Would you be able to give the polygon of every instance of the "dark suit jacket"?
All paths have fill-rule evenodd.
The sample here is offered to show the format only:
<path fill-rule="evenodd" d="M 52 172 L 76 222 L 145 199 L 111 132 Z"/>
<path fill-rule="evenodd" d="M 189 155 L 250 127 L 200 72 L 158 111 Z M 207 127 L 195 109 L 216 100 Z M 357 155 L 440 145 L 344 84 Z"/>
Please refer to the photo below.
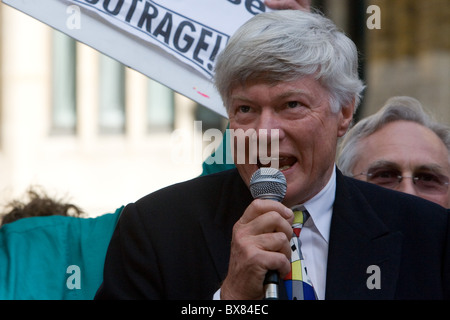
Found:
<path fill-rule="evenodd" d="M 235 169 L 198 178 L 163 189 L 147 196 L 125 208 L 119 221 L 111 241 L 106 258 L 103 283 L 95 297 L 99 299 L 211 299 L 227 274 L 232 228 L 252 200 L 251 194 Z M 326 287 L 326 299 L 450 299 L 450 216 L 446 209 L 425 200 L 345 177 L 338 170 L 336 196 L 331 224 Z M 380 288 L 370 289 L 368 285 L 378 275 Z M 378 266 L 378 271 L 371 270 L 368 266 Z"/>

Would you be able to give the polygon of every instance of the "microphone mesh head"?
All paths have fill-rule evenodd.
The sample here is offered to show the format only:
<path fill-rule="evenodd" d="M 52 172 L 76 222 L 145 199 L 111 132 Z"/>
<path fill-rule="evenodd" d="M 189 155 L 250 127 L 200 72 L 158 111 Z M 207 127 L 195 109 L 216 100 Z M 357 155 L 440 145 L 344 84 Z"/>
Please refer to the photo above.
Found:
<path fill-rule="evenodd" d="M 257 170 L 252 176 L 250 180 L 249 188 L 252 195 L 255 199 L 270 199 L 275 200 L 281 202 L 286 194 L 287 184 L 285 177 L 282 172 L 277 169 L 269 167 L 264 167 Z"/>

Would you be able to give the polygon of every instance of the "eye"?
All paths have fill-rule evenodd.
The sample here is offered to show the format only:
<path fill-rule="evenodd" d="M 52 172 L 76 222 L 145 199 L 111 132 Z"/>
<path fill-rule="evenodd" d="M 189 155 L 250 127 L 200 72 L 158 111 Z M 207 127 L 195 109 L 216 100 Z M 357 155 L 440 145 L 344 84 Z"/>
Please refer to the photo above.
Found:
<path fill-rule="evenodd" d="M 297 101 L 290 101 L 288 102 L 287 102 L 286 106 L 291 109 L 298 107 L 302 106 L 300 105 L 302 104 Z"/>
<path fill-rule="evenodd" d="M 444 178 L 432 173 L 419 173 L 415 175 L 415 179 L 422 182 L 424 184 L 428 186 L 438 186 L 445 185 L 445 178 Z"/>
<path fill-rule="evenodd" d="M 372 177 L 375 178 L 381 178 L 385 179 L 396 178 L 399 174 L 397 171 L 393 170 L 383 169 L 385 170 L 378 170 L 372 173 Z"/>
<path fill-rule="evenodd" d="M 425 182 L 438 182 L 439 180 L 439 178 L 433 174 L 427 173 L 420 173 L 415 176 L 420 180 L 421 180 Z"/>
<path fill-rule="evenodd" d="M 419 173 L 414 176 L 415 183 L 424 192 L 435 193 L 433 192 L 443 193 L 447 192 L 448 186 L 448 177 L 438 174 L 426 172 L 422 172 L 424 173 Z"/>
<path fill-rule="evenodd" d="M 398 171 L 393 169 L 376 169 L 378 170 L 374 170 L 368 174 L 368 180 L 373 183 L 380 185 L 388 185 L 395 184 L 398 180 L 398 176 L 402 174 Z"/>
<path fill-rule="evenodd" d="M 245 113 L 251 112 L 249 111 L 251 110 L 250 106 L 242 105 L 244 106 L 239 106 L 238 108 L 238 112 Z"/>

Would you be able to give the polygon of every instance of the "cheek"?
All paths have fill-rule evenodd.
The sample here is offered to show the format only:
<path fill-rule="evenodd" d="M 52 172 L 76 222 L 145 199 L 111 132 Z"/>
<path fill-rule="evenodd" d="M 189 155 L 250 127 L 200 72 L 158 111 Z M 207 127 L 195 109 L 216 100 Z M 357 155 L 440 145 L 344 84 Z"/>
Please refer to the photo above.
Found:
<path fill-rule="evenodd" d="M 302 138 L 297 138 L 296 146 L 302 155 L 314 160 L 320 162 L 331 157 L 334 159 L 334 154 L 336 149 L 337 141 L 337 137 L 328 133 L 321 129 L 319 130 L 316 129 L 309 132 L 303 133 L 298 133 L 297 136 Z"/>
<path fill-rule="evenodd" d="M 422 197 L 428 200 L 436 203 L 446 208 L 450 208 L 449 207 L 450 202 L 449 204 L 450 199 L 448 193 L 447 195 L 437 196 L 434 197 L 430 196 L 426 197 L 424 196 Z"/>

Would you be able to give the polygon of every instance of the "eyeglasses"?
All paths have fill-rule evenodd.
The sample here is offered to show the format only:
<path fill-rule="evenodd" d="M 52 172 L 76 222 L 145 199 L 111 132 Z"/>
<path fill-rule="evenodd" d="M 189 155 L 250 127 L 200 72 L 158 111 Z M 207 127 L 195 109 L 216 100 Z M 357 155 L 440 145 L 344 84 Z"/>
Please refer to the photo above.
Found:
<path fill-rule="evenodd" d="M 407 178 L 411 179 L 416 188 L 417 192 L 425 194 L 441 194 L 446 193 L 449 187 L 449 177 L 431 172 L 419 172 L 410 177 L 403 176 L 399 170 L 393 169 L 377 169 L 375 170 L 361 173 L 353 176 L 354 177 L 361 175 L 366 175 L 366 181 L 384 187 L 392 189 L 396 189 L 403 179 Z"/>

